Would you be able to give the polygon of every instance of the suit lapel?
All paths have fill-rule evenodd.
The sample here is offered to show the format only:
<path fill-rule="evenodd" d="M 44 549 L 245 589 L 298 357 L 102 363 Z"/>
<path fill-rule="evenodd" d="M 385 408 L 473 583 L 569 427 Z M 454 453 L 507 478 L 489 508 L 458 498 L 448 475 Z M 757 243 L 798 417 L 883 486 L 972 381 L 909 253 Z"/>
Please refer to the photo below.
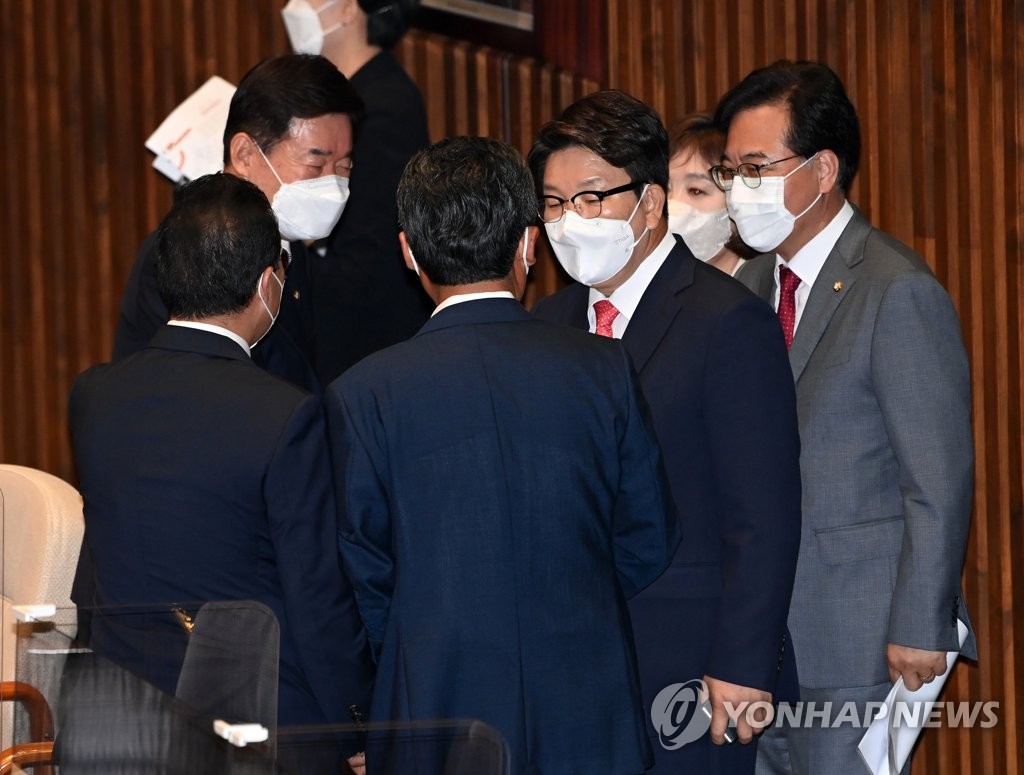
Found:
<path fill-rule="evenodd" d="M 630 355 L 637 373 L 641 371 L 667 332 L 680 309 L 679 301 L 675 296 L 694 283 L 694 259 L 686 260 L 685 252 L 677 245 L 670 253 L 646 289 L 626 329 L 622 341 Z"/>
<path fill-rule="evenodd" d="M 853 268 L 863 258 L 863 246 L 871 226 L 857 210 L 823 265 L 815 281 L 800 319 L 789 354 L 794 380 L 798 382 L 810 358 L 820 341 L 834 313 L 851 290 L 856 280 Z M 769 275 L 769 282 L 774 285 L 773 275 Z"/>

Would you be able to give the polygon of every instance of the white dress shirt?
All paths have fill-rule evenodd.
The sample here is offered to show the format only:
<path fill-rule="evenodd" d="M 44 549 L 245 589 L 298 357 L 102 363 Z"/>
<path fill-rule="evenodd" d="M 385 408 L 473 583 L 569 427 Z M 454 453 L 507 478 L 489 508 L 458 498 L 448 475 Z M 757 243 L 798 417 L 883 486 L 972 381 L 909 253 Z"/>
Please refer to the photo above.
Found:
<path fill-rule="evenodd" d="M 515 300 L 514 296 L 511 292 L 505 291 L 495 291 L 493 292 L 483 292 L 463 294 L 457 294 L 447 298 L 437 306 L 431 315 L 432 317 L 445 308 L 461 303 L 475 300 L 493 298 L 506 298 Z"/>
<path fill-rule="evenodd" d="M 633 274 L 607 297 L 592 287 L 589 291 L 588 316 L 589 332 L 595 333 L 597 324 L 594 303 L 605 298 L 612 303 L 619 313 L 613 321 L 612 328 L 614 338 L 621 339 L 631 318 L 634 314 L 645 291 L 673 248 L 677 245 L 673 232 L 667 232 L 663 239 L 635 270 Z"/>
<path fill-rule="evenodd" d="M 825 262 L 855 212 L 849 202 L 845 203 L 829 224 L 816 235 L 796 253 L 786 266 L 801 279 L 795 294 L 795 311 L 794 334 L 798 326 L 812 287 Z M 779 267 L 785 263 L 781 257 L 777 255 L 774 273 L 775 286 L 773 298 L 773 307 L 778 311 L 780 290 Z"/>

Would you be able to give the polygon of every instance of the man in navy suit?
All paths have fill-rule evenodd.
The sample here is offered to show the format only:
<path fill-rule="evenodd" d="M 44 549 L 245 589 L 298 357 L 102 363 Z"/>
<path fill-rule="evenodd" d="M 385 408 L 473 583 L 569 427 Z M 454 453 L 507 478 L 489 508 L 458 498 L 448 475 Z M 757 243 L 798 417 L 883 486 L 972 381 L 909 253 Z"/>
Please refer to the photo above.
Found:
<path fill-rule="evenodd" d="M 326 237 L 341 217 L 348 201 L 348 180 L 352 164 L 354 122 L 364 105 L 347 79 L 325 57 L 291 54 L 264 60 L 244 75 L 231 101 L 223 137 L 224 171 L 255 183 L 272 203 L 291 260 L 279 322 L 253 352 L 253 361 L 264 368 L 316 394 L 322 389 L 313 366 L 315 339 L 309 241 Z M 160 294 L 156 274 L 156 233 L 143 240 L 122 298 L 113 354 L 115 360 L 142 349 L 168 319 L 168 309 Z"/>
<path fill-rule="evenodd" d="M 536 237 L 536 200 L 529 171 L 520 155 L 507 145 L 481 138 L 453 138 L 418 153 L 407 166 L 398 190 L 402 252 L 438 308 L 415 338 L 370 356 L 329 385 L 325 397 L 338 493 L 341 552 L 379 665 L 371 713 L 373 720 L 475 718 L 496 727 L 509 742 L 513 773 L 640 773 L 651 763 L 626 600 L 661 574 L 679 543 L 678 522 L 668 502 L 658 451 L 626 352 L 619 344 L 533 319 L 520 305 Z M 367 754 L 368 772 L 375 769 L 372 745 Z"/>
<path fill-rule="evenodd" d="M 793 387 L 780 325 L 769 307 L 729 276 L 700 261 L 667 228 L 668 139 L 659 117 L 649 106 L 619 91 L 605 91 L 586 96 L 542 128 L 528 158 L 541 195 L 541 215 L 557 259 L 577 283 L 538 303 L 535 316 L 621 340 L 630 354 L 651 412 L 685 539 L 667 572 L 630 602 L 645 703 L 656 719 L 676 709 L 652 706 L 662 689 L 697 678 L 706 681 L 713 716 L 709 735 L 684 745 L 674 725 L 651 723 L 658 773 L 753 772 L 755 745 L 710 746 L 724 741 L 729 716 L 734 714 L 738 741 L 751 742 L 759 719 L 746 711 L 729 715 L 728 708 L 778 699 L 796 685 L 785 629 L 800 536 L 799 446 Z"/>
<path fill-rule="evenodd" d="M 93 559 L 94 598 L 81 602 L 105 608 L 131 604 L 181 603 L 189 616 L 188 602 L 255 599 L 272 609 L 280 624 L 279 724 L 350 722 L 350 706 L 368 704 L 373 669 L 351 591 L 334 551 L 336 524 L 322 409 L 314 397 L 252 364 L 249 350 L 269 331 L 281 308 L 286 268 L 276 219 L 265 196 L 254 185 L 230 174 L 200 177 L 182 190 L 158 233 L 158 278 L 171 318 L 145 349 L 114 363 L 90 368 L 75 381 L 69 407 L 71 434 L 85 510 L 85 540 Z M 118 616 L 94 616 L 91 645 L 173 693 L 179 665 L 163 659 L 185 635 L 170 617 L 156 621 L 158 649 L 149 649 L 151 633 L 117 626 Z"/>

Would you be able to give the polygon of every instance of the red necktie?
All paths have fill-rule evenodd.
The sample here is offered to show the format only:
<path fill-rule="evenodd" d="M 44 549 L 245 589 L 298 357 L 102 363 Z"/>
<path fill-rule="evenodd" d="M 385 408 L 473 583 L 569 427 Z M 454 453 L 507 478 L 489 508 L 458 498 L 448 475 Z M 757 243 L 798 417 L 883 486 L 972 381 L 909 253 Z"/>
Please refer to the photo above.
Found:
<path fill-rule="evenodd" d="M 796 315 L 795 293 L 802 279 L 786 266 L 779 266 L 780 291 L 779 302 L 777 313 L 783 329 L 787 350 L 791 347 L 794 335 Z"/>
<path fill-rule="evenodd" d="M 596 316 L 596 335 L 613 338 L 613 333 L 612 324 L 614 320 L 620 313 L 609 300 L 599 300 L 593 304 Z"/>

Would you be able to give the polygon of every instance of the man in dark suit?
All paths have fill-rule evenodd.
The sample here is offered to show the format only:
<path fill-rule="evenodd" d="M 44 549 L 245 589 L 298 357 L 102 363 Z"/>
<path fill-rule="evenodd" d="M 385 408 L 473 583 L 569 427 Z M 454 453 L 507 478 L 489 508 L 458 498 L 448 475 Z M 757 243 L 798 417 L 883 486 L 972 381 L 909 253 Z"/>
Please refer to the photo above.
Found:
<path fill-rule="evenodd" d="M 273 58 L 256 65 L 243 78 L 231 101 L 224 133 L 224 171 L 254 182 L 270 200 L 280 223 L 281 240 L 290 241 L 291 263 L 279 322 L 253 352 L 254 363 L 312 392 L 319 393 L 321 386 L 313 366 L 315 345 L 310 254 L 306 242 L 327 237 L 341 216 L 348 200 L 348 180 L 352 164 L 353 124 L 364 105 L 346 78 L 324 57 L 294 54 Z M 152 234 L 142 243 L 123 296 L 113 355 L 117 359 L 142 349 L 168 319 L 168 310 L 159 292 L 156 276 L 156 237 Z"/>
<path fill-rule="evenodd" d="M 630 602 L 645 703 L 654 716 L 648 731 L 654 743 L 659 773 L 753 772 L 754 745 L 713 748 L 707 735 L 683 745 L 682 729 L 656 720 L 673 716 L 674 708 L 653 706 L 665 687 L 703 678 L 711 699 L 710 741 L 723 743 L 729 717 L 727 707 L 770 701 L 793 691 L 792 654 L 786 640 L 786 621 L 800 536 L 800 485 L 794 392 L 779 326 L 769 307 L 724 273 L 699 261 L 667 230 L 668 139 L 660 119 L 648 106 L 619 91 L 604 91 L 583 98 L 543 127 L 528 157 L 541 197 L 541 215 L 557 259 L 577 283 L 538 303 L 535 316 L 622 340 L 632 359 L 651 412 L 685 539 L 667 572 Z M 741 742 L 751 742 L 758 719 L 740 711 L 734 732 Z"/>
<path fill-rule="evenodd" d="M 253 365 L 249 349 L 265 336 L 280 311 L 287 267 L 274 214 L 260 189 L 236 176 L 221 174 L 201 178 L 185 187 L 158 231 L 158 281 L 171 318 L 145 349 L 112 364 L 93 367 L 79 376 L 72 390 L 69 409 L 72 443 L 85 506 L 85 540 L 93 559 L 95 594 L 87 603 L 101 607 L 180 602 L 190 616 L 189 602 L 254 599 L 271 608 L 280 623 L 279 724 L 350 722 L 350 706 L 368 703 L 372 671 L 364 635 L 349 587 L 334 551 L 336 524 L 322 411 L 316 398 Z M 175 639 L 173 622 L 157 622 L 169 641 L 147 651 L 147 632 L 117 626 L 118 616 L 94 616 L 91 645 L 173 693 L 178 665 L 162 661 Z"/>
<path fill-rule="evenodd" d="M 315 293 L 316 348 L 315 367 L 324 386 L 368 354 L 412 337 L 429 318 L 433 306 L 413 274 L 404 267 L 398 241 L 396 190 L 402 171 L 413 154 L 429 144 L 426 114 L 420 91 L 391 51 L 407 31 L 420 0 L 315 0 L 289 4 L 282 12 L 295 51 L 324 54 L 346 76 L 366 105 L 355 138 L 351 184 L 354 196 L 325 244 L 310 257 Z"/>
<path fill-rule="evenodd" d="M 869 703 L 883 701 L 897 678 L 911 691 L 947 672 L 946 651 L 959 650 L 957 619 L 970 627 L 959 580 L 969 531 L 973 480 L 970 375 L 955 307 L 919 254 L 875 228 L 845 199 L 861 154 L 858 116 L 838 76 L 822 63 L 782 61 L 754 71 L 722 98 L 715 120 L 729 132 L 722 164 L 712 168 L 744 242 L 764 253 L 744 267 L 739 278 L 777 309 L 787 338 L 801 433 L 804 530 L 789 622 L 795 644 L 802 699 L 838 709 L 848 702 L 862 718 Z M 857 746 L 864 732 L 858 725 L 825 723 L 809 728 L 772 728 L 763 739 L 758 765 L 764 773 L 863 773 Z M 972 633 L 964 644 L 964 654 L 977 657 Z"/>
<path fill-rule="evenodd" d="M 513 773 L 640 773 L 650 762 L 626 600 L 662 573 L 679 541 L 678 523 L 668 503 L 656 446 L 626 353 L 619 345 L 533 319 L 519 305 L 534 252 L 536 201 L 529 172 L 516 150 L 490 139 L 455 137 L 421 152 L 410 161 L 397 192 L 403 253 L 438 309 L 415 338 L 370 356 L 329 385 L 325 397 L 339 499 L 340 547 L 379 666 L 371 714 L 376 719 L 477 718 L 497 728 L 510 743 Z M 367 758 L 368 772 L 374 769 L 371 746 Z"/>

